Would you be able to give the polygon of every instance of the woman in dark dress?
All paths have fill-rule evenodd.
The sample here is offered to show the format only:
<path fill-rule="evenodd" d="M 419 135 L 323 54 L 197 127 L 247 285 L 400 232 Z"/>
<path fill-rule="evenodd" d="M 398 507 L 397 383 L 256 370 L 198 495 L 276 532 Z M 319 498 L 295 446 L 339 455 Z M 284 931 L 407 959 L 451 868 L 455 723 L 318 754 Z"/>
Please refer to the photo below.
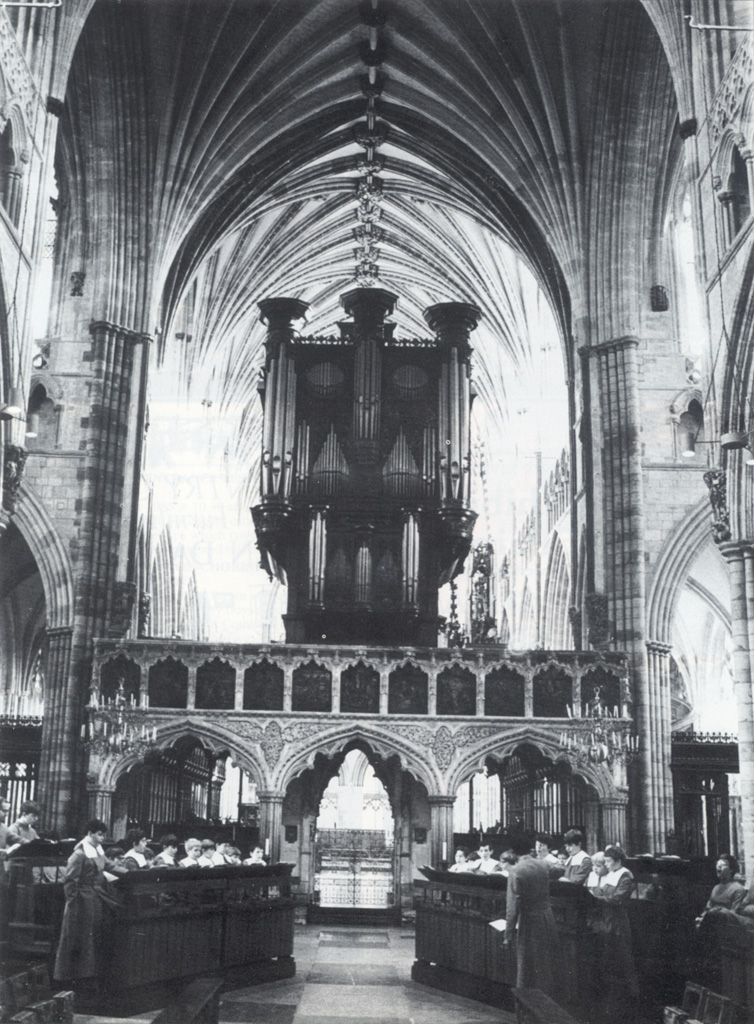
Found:
<path fill-rule="evenodd" d="M 53 976 L 58 980 L 76 983 L 86 982 L 91 989 L 96 988 L 96 980 L 101 972 L 101 960 L 103 949 L 103 918 L 107 906 L 112 906 L 114 900 L 104 874 L 105 868 L 119 872 L 124 870 L 107 860 L 102 846 L 107 830 L 106 823 L 94 818 L 86 824 L 86 836 L 77 844 L 68 860 L 64 874 L 64 889 L 66 900 L 61 932 Z"/>
<path fill-rule="evenodd" d="M 748 902 L 748 891 L 735 876 L 739 873 L 739 862 L 730 854 L 724 853 L 719 855 L 716 865 L 716 872 L 719 882 L 712 890 L 710 897 L 703 913 L 697 920 L 697 925 L 701 925 L 708 915 L 717 914 L 726 911 L 736 914 L 741 912 Z"/>
<path fill-rule="evenodd" d="M 633 895 L 635 885 L 632 873 L 625 866 L 626 854 L 618 846 L 607 846 L 603 854 L 607 873 L 601 877 L 600 886 L 589 890 L 592 896 L 600 902 L 601 914 L 591 916 L 592 925 L 597 937 L 598 973 L 602 995 L 601 1020 L 606 1024 L 634 1021 L 636 1004 L 639 993 L 638 980 L 633 959 L 630 921 L 626 907 Z"/>
<path fill-rule="evenodd" d="M 550 872 L 547 864 L 531 855 L 531 843 L 522 839 L 511 842 L 511 851 L 517 861 L 508 875 L 507 894 L 506 925 L 503 942 L 506 947 L 514 946 L 516 961 L 516 988 L 538 988 L 552 998 L 557 998 L 559 986 L 558 967 L 558 938 L 549 894 Z"/>

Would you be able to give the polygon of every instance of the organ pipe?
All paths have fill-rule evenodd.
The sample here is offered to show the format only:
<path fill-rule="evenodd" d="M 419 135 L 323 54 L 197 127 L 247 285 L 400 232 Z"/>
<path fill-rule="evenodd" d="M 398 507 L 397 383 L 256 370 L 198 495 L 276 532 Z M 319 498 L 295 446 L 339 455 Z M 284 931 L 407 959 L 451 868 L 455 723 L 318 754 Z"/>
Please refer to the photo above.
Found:
<path fill-rule="evenodd" d="M 320 509 L 315 509 L 311 511 L 309 542 L 309 599 L 311 603 L 321 605 L 324 600 L 326 557 L 326 534 L 327 530 L 326 517 L 326 510 Z"/>
<path fill-rule="evenodd" d="M 357 604 L 368 604 L 371 599 L 372 575 L 372 557 L 368 539 L 363 539 L 360 543 L 358 548 L 356 562 L 355 595 Z"/>

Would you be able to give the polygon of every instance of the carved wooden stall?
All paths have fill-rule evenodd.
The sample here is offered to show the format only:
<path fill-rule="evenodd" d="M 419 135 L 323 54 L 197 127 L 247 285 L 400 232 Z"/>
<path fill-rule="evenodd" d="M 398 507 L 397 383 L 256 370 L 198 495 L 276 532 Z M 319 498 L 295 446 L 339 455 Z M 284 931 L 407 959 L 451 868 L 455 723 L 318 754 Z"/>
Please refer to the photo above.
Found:
<path fill-rule="evenodd" d="M 267 867 L 251 866 L 145 870 L 122 875 L 115 884 L 119 905 L 107 911 L 110 917 L 105 933 L 103 987 L 112 1001 L 109 1008 L 156 1005 L 194 976 L 213 974 L 248 984 L 293 976 L 296 970 L 293 955 L 294 899 L 291 895 L 290 865 L 280 864 Z M 55 844 L 35 844 L 33 855 L 13 858 L 10 891 L 10 954 L 50 958 L 54 953 L 64 907 L 61 865 L 65 864 L 65 852 Z"/>
<path fill-rule="evenodd" d="M 293 900 L 291 896 L 289 870 L 285 864 L 265 869 L 239 866 L 213 869 L 189 868 L 179 871 L 163 869 L 129 873 L 118 881 L 123 907 L 118 912 L 106 984 L 117 998 L 135 998 L 148 993 L 151 987 L 171 985 L 201 974 L 217 974 L 227 978 L 233 975 L 244 981 L 266 981 L 294 975 L 293 944 Z"/>
<path fill-rule="evenodd" d="M 430 880 L 415 882 L 416 933 L 416 959 L 411 971 L 414 980 L 498 1006 L 513 1007 L 511 986 L 515 986 L 515 967 L 502 941 L 502 934 L 490 926 L 490 922 L 506 917 L 507 880 L 502 876 L 468 876 L 424 869 Z M 660 1006 L 681 998 L 685 981 L 698 970 L 702 953 L 694 927 L 694 916 L 701 911 L 713 883 L 710 866 L 677 860 L 645 858 L 628 862 L 637 883 L 635 898 L 627 905 L 633 934 L 633 954 L 643 994 Z M 594 964 L 593 937 L 587 925 L 587 911 L 595 912 L 595 902 L 584 887 L 565 885 L 554 880 L 551 884 L 551 900 L 559 937 L 558 954 L 566 968 L 562 973 L 562 1004 L 576 1010 L 593 1004 Z"/>

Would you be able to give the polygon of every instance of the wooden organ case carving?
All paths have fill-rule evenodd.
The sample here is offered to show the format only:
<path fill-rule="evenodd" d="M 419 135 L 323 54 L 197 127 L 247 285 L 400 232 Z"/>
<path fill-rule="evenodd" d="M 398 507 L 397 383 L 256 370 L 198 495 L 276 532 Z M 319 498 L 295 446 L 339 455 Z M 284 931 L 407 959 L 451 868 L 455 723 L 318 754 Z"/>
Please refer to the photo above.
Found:
<path fill-rule="evenodd" d="M 460 572 L 470 547 L 476 514 L 469 508 L 470 470 L 470 335 L 482 314 L 468 303 L 441 303 L 423 313 L 434 338 L 395 339 L 395 325 L 384 320 L 393 310 L 398 297 L 383 289 L 357 288 L 340 296 L 348 321 L 340 322 L 337 336 L 299 337 L 292 324 L 306 314 L 307 304 L 292 298 L 269 298 L 259 303 L 261 318 L 267 327 L 265 364 L 259 386 L 264 408 L 260 504 L 251 509 L 264 567 L 288 586 L 286 642 L 437 646 L 438 588 Z"/>

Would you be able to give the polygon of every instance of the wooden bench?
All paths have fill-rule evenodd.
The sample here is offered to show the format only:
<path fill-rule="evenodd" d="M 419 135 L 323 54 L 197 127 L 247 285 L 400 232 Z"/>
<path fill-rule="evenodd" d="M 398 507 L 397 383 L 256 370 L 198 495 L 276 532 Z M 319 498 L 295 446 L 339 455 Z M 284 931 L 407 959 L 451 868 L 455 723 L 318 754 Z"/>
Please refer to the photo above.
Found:
<path fill-rule="evenodd" d="M 221 978 L 198 978 L 185 987 L 179 997 L 161 1011 L 153 1020 L 152 1024 L 219 1024 L 219 994 L 224 982 Z"/>
<path fill-rule="evenodd" d="M 578 1024 L 574 1017 L 543 992 L 537 989 L 521 989 L 517 988 L 514 993 L 517 1019 L 518 1024 Z"/>
<path fill-rule="evenodd" d="M 665 1007 L 663 1018 L 664 1024 L 733 1024 L 736 1017 L 736 1004 L 726 997 L 713 992 L 696 983 L 687 982 L 681 1007 Z"/>
<path fill-rule="evenodd" d="M 50 987 L 49 977 L 47 967 L 42 964 L 36 964 L 21 972 L 0 981 L 0 1021 L 30 1024 L 73 1024 L 74 993 L 69 991 L 53 992 Z"/>

